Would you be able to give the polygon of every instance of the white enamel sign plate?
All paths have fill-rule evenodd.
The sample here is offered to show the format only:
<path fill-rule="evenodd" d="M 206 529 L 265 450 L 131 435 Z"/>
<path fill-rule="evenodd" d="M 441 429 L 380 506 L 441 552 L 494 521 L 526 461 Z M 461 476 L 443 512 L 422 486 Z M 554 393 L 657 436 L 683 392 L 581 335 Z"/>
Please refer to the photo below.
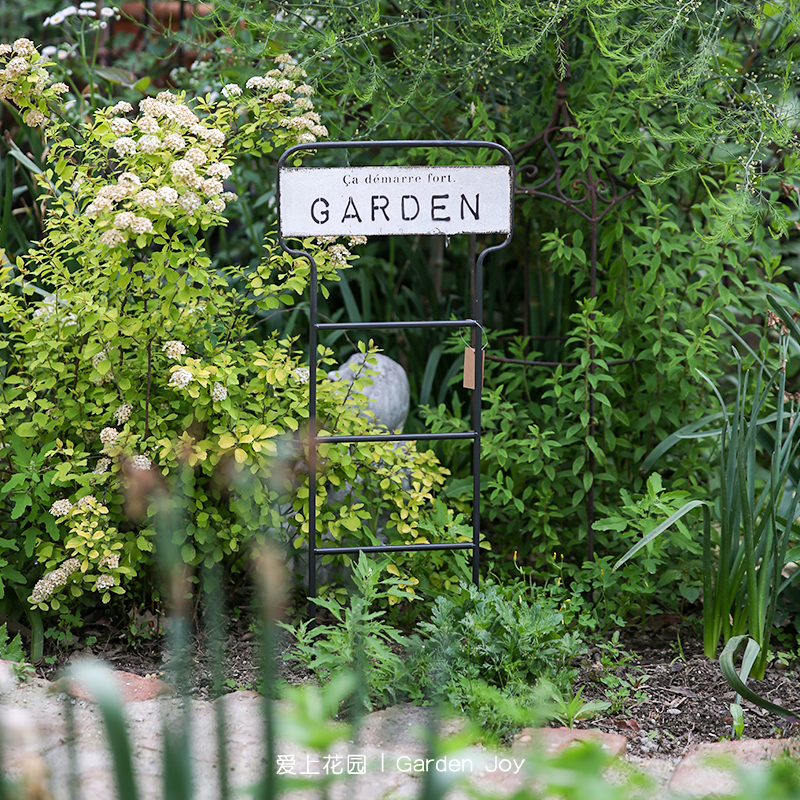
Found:
<path fill-rule="evenodd" d="M 512 177 L 510 166 L 399 167 L 395 166 L 341 168 L 285 168 L 280 171 L 280 231 L 284 237 L 379 235 L 490 233 L 509 233 L 512 225 Z"/>

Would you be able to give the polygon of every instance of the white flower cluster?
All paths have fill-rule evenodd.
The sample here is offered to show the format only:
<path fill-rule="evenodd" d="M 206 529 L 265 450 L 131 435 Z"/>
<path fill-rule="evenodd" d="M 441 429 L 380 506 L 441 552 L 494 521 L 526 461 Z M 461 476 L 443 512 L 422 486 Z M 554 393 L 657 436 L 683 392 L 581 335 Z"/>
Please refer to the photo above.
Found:
<path fill-rule="evenodd" d="M 23 119 L 26 124 L 31 127 L 41 127 L 45 123 L 47 118 L 42 112 L 37 109 L 29 109 L 23 114 Z"/>
<path fill-rule="evenodd" d="M 139 454 L 140 455 L 134 455 L 131 460 L 131 465 L 132 469 L 137 470 L 147 470 L 151 469 L 152 463 L 150 459 L 147 456 Z"/>
<path fill-rule="evenodd" d="M 109 353 L 106 345 L 103 349 L 92 357 L 92 365 L 94 369 L 98 369 L 100 363 L 109 359 Z M 113 373 L 111 369 L 104 375 L 102 375 L 93 382 L 98 385 L 113 379 Z M 113 230 L 108 232 L 109 234 L 116 231 Z"/>
<path fill-rule="evenodd" d="M 227 388 L 222 384 L 218 382 L 215 382 L 212 387 L 210 394 L 213 401 L 220 402 L 224 401 L 228 395 Z"/>
<path fill-rule="evenodd" d="M 4 67 L 0 68 L 0 100 L 12 99 L 29 106 L 31 99 L 40 99 L 48 88 L 49 72 L 39 65 L 40 57 L 32 41 L 26 38 L 18 38 L 12 45 L 0 44 L 0 67 L 3 60 L 8 59 Z M 45 118 L 41 110 L 28 108 L 24 116 L 25 122 L 36 127 L 44 123 Z M 50 89 L 50 95 L 58 93 Z"/>
<path fill-rule="evenodd" d="M 122 425 L 127 422 L 131 415 L 133 407 L 132 404 L 125 403 L 121 405 L 115 410 L 114 415 L 117 424 Z"/>
<path fill-rule="evenodd" d="M 146 114 L 137 119 L 137 126 L 140 131 L 145 134 L 157 134 L 161 129 L 157 119 L 151 115 Z"/>
<path fill-rule="evenodd" d="M 169 383 L 179 388 L 185 388 L 194 379 L 192 374 L 188 369 L 180 368 L 174 372 L 173 372 Z"/>
<path fill-rule="evenodd" d="M 149 154 L 155 153 L 161 147 L 161 141 L 157 136 L 148 134 L 141 137 L 138 144 L 141 152 Z"/>
<path fill-rule="evenodd" d="M 55 310 L 55 300 L 51 297 L 47 297 L 41 304 L 37 306 L 33 313 L 33 317 L 34 319 L 43 317 L 45 320 L 51 317 Z"/>
<path fill-rule="evenodd" d="M 107 457 L 101 457 L 92 473 L 99 475 L 105 473 L 109 468 L 111 464 L 111 459 Z"/>
<path fill-rule="evenodd" d="M 171 225 L 180 224 L 176 208 L 191 218 L 204 204 L 213 211 L 221 214 L 227 201 L 236 197 L 224 192 L 222 181 L 231 176 L 230 166 L 220 161 L 226 134 L 207 120 L 202 120 L 184 101 L 183 96 L 164 91 L 139 103 L 138 116 L 130 120 L 126 115 L 134 110 L 129 103 L 119 102 L 106 111 L 109 128 L 115 135 L 110 148 L 128 171 L 115 182 L 97 186 L 86 199 L 85 215 L 97 220 L 100 243 L 110 248 L 124 244 L 130 236 L 155 235 L 155 222 L 165 214 Z M 230 97 L 236 96 L 235 88 L 229 88 Z"/>
<path fill-rule="evenodd" d="M 186 140 L 182 135 L 176 132 L 174 132 L 166 135 L 163 140 L 163 144 L 165 148 L 174 151 L 182 150 L 186 145 Z"/>
<path fill-rule="evenodd" d="M 112 146 L 120 157 L 123 157 L 131 155 L 136 152 L 137 148 L 136 140 L 127 136 L 122 136 L 115 140 Z"/>
<path fill-rule="evenodd" d="M 276 57 L 275 62 L 279 68 L 268 71 L 265 76 L 252 76 L 246 83 L 246 88 L 256 93 L 266 101 L 278 106 L 289 108 L 293 107 L 305 113 L 301 116 L 283 118 L 279 123 L 282 127 L 299 132 L 298 140 L 303 143 L 313 143 L 320 137 L 328 137 L 328 129 L 320 123 L 319 115 L 313 111 L 314 105 L 310 98 L 314 91 L 313 87 L 301 80 L 308 76 L 305 71 L 297 66 L 289 54 L 282 54 Z"/>
<path fill-rule="evenodd" d="M 327 137 L 329 132 L 326 126 L 320 124 L 320 115 L 310 109 L 300 116 L 282 118 L 278 124 L 282 127 L 297 130 L 302 130 L 306 129 L 312 133 L 315 137 Z M 303 98 L 302 108 L 306 108 L 310 105 L 313 109 L 313 104 L 307 98 Z M 294 105 L 299 105 L 299 101 Z"/>
<path fill-rule="evenodd" d="M 107 247 L 112 248 L 125 242 L 127 237 L 117 228 L 113 228 L 106 231 L 100 236 L 100 242 Z"/>
<path fill-rule="evenodd" d="M 80 569 L 80 563 L 79 559 L 73 557 L 67 560 L 61 565 L 60 569 L 64 570 L 69 576 Z"/>
<path fill-rule="evenodd" d="M 161 202 L 160 195 L 155 191 L 151 189 L 143 189 L 133 196 L 134 202 L 143 207 L 149 209 L 157 209 Z M 149 225 L 151 232 L 152 230 L 152 224 Z M 138 221 L 142 219 L 141 217 L 137 217 Z M 146 222 L 151 222 L 148 217 Z"/>
<path fill-rule="evenodd" d="M 97 503 L 96 498 L 92 495 L 86 495 L 78 500 L 75 507 L 80 510 L 87 508 L 93 508 Z"/>
<path fill-rule="evenodd" d="M 24 58 L 32 55 L 37 51 L 32 41 L 26 38 L 18 38 L 13 44 L 11 51 L 15 56 Z"/>
<path fill-rule="evenodd" d="M 111 588 L 115 585 L 115 581 L 113 576 L 105 574 L 98 577 L 95 583 L 95 589 L 99 591 L 103 591 L 107 590 Z"/>
<path fill-rule="evenodd" d="M 108 359 L 108 353 L 106 348 L 103 348 L 100 352 L 96 353 L 92 358 L 92 364 L 94 368 L 97 368 L 100 363 Z"/>
<path fill-rule="evenodd" d="M 187 214 L 193 214 L 202 204 L 201 198 L 193 192 L 189 191 L 182 195 L 179 199 L 178 204 L 185 210 Z"/>
<path fill-rule="evenodd" d="M 184 157 L 186 161 L 195 166 L 202 166 L 207 162 L 208 158 L 205 152 L 201 149 L 197 147 L 192 147 L 187 150 Z"/>
<path fill-rule="evenodd" d="M 100 441 L 107 447 L 113 445 L 116 441 L 119 435 L 119 431 L 113 427 L 104 427 L 100 433 Z"/>
<path fill-rule="evenodd" d="M 30 597 L 30 603 L 37 604 L 43 602 L 50 598 L 56 591 L 65 585 L 70 575 L 77 571 L 80 567 L 80 561 L 76 558 L 70 558 L 60 567 L 46 574 L 35 585 L 32 593 Z"/>
<path fill-rule="evenodd" d="M 153 232 L 153 227 L 150 217 L 138 216 L 133 213 L 128 211 L 124 211 L 116 214 L 113 220 L 114 229 L 121 230 L 129 229 L 135 234 Z M 141 195 L 152 190 L 144 190 Z M 113 230 L 105 233 L 112 233 Z"/>
<path fill-rule="evenodd" d="M 131 132 L 133 128 L 133 124 L 128 119 L 121 117 L 117 117 L 110 120 L 109 125 L 113 133 L 117 136 L 123 136 Z"/>
<path fill-rule="evenodd" d="M 170 340 L 165 342 L 162 349 L 170 359 L 177 360 L 186 353 L 186 347 L 180 340 Z"/>
<path fill-rule="evenodd" d="M 62 517 L 69 513 L 73 506 L 71 502 L 67 499 L 62 499 L 54 502 L 50 509 L 50 513 L 55 517 Z"/>
<path fill-rule="evenodd" d="M 161 201 L 166 205 L 172 205 L 177 202 L 179 195 L 176 189 L 170 186 L 163 186 L 158 189 L 156 193 Z"/>
<path fill-rule="evenodd" d="M 342 265 L 347 265 L 347 259 L 351 254 L 349 250 L 342 244 L 335 244 L 330 247 L 328 251 L 329 256 L 332 263 Z"/>
<path fill-rule="evenodd" d="M 309 382 L 310 372 L 309 367 L 298 367 L 293 370 L 293 375 L 298 383 L 305 384 Z"/>
<path fill-rule="evenodd" d="M 231 173 L 231 169 L 230 166 L 222 162 L 217 162 L 207 167 L 206 174 L 210 177 L 224 180 L 230 177 Z"/>
<path fill-rule="evenodd" d="M 70 307 L 63 301 L 58 301 L 55 296 L 49 295 L 34 309 L 32 317 L 44 321 L 50 320 L 59 309 L 67 309 Z M 77 318 L 74 313 L 69 312 L 65 314 L 57 315 L 57 318 L 65 325 L 73 324 L 77 322 Z"/>
<path fill-rule="evenodd" d="M 101 568 L 106 567 L 112 569 L 117 569 L 119 566 L 119 554 L 113 554 L 107 555 L 100 559 L 97 566 Z"/>

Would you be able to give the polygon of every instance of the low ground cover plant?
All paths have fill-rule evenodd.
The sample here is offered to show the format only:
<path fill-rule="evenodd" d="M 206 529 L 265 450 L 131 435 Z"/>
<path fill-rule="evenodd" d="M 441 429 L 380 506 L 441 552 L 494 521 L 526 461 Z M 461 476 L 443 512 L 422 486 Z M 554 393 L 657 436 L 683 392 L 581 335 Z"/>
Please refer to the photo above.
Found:
<path fill-rule="evenodd" d="M 471 717 L 489 736 L 505 736 L 516 728 L 568 713 L 572 722 L 581 711 L 586 717 L 608 707 L 601 703 L 590 705 L 580 703 L 572 710 L 573 661 L 586 650 L 581 634 L 568 629 L 564 615 L 556 609 L 558 600 L 545 592 L 523 598 L 514 585 L 509 590 L 489 579 L 479 588 L 465 581 L 458 592 L 439 595 L 425 618 L 405 633 L 386 619 L 389 597 L 408 594 L 398 587 L 399 580 L 388 571 L 389 561 L 373 562 L 362 553 L 353 571 L 353 585 L 348 602 L 342 606 L 334 599 L 318 599 L 331 621 L 323 624 L 308 620 L 295 624 L 279 623 L 294 636 L 294 647 L 287 651 L 285 660 L 305 665 L 324 686 L 339 675 L 357 673 L 364 688 L 361 699 L 366 711 L 406 699 L 427 705 L 445 702 L 452 708 Z"/>

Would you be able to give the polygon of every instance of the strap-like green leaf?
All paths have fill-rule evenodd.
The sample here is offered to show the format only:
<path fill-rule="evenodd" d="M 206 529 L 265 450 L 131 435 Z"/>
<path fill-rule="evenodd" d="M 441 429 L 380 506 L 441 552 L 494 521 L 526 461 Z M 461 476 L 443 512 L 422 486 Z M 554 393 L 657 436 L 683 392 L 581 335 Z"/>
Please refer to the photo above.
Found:
<path fill-rule="evenodd" d="M 743 673 L 745 678 L 762 648 L 754 639 L 746 635 L 740 635 L 732 638 L 728 641 L 719 659 L 720 667 L 726 680 L 736 693 L 743 698 L 764 709 L 795 723 L 800 721 L 800 712 L 794 712 L 767 700 L 750 689 L 740 677 L 736 670 L 734 660 L 739 651 L 746 648 L 743 660 Z"/>
<path fill-rule="evenodd" d="M 698 506 L 705 505 L 705 501 L 697 500 L 693 500 L 688 502 L 659 525 L 647 534 L 633 547 L 614 564 L 614 569 L 618 568 L 633 556 L 633 555 L 652 541 L 659 535 L 687 513 Z"/>
<path fill-rule="evenodd" d="M 70 670 L 70 674 L 89 687 L 98 704 L 105 723 L 108 743 L 112 756 L 119 800 L 138 800 L 138 793 L 133 770 L 131 748 L 118 687 L 111 670 L 99 662 L 84 660 Z"/>

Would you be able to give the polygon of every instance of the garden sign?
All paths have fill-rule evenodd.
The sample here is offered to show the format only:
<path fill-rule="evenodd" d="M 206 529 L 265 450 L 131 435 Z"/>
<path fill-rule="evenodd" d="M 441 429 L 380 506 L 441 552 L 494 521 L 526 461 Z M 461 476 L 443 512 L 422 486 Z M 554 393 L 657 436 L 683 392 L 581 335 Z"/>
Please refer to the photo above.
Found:
<path fill-rule="evenodd" d="M 471 234 L 507 233 L 511 230 L 512 198 L 509 166 L 385 167 L 324 168 L 286 168 L 281 176 L 280 215 L 283 235 L 297 237 L 327 235 L 345 236 Z"/>
<path fill-rule="evenodd" d="M 464 386 L 472 389 L 471 431 L 413 434 L 390 433 L 358 436 L 317 436 L 316 365 L 310 365 L 309 396 L 309 597 L 316 596 L 316 556 L 323 555 L 426 550 L 472 549 L 473 579 L 477 585 L 479 574 L 480 506 L 480 391 L 475 388 L 482 385 L 483 359 L 474 355 L 482 347 L 483 285 L 483 263 L 487 255 L 509 244 L 513 226 L 514 160 L 509 151 L 496 143 L 473 141 L 394 141 L 386 142 L 334 142 L 302 144 L 288 149 L 279 159 L 277 188 L 278 202 L 278 235 L 281 246 L 292 255 L 305 257 L 311 264 L 310 299 L 310 354 L 316 354 L 319 331 L 429 327 L 470 328 L 471 344 L 465 349 Z M 471 542 L 334 547 L 318 547 L 316 525 L 317 445 L 341 443 L 440 440 L 445 439 L 472 439 L 473 537 Z M 308 252 L 288 247 L 285 237 L 412 235 L 450 235 L 470 234 L 471 317 L 467 319 L 319 323 L 317 316 L 317 264 Z M 347 166 L 327 167 L 289 166 L 302 151 L 353 150 L 366 148 L 392 152 L 398 149 L 469 149 L 495 152 L 503 163 L 471 166 Z M 479 234 L 506 234 L 501 244 L 484 248 L 476 257 L 475 237 Z M 310 601 L 309 615 L 315 617 L 315 605 Z"/>

